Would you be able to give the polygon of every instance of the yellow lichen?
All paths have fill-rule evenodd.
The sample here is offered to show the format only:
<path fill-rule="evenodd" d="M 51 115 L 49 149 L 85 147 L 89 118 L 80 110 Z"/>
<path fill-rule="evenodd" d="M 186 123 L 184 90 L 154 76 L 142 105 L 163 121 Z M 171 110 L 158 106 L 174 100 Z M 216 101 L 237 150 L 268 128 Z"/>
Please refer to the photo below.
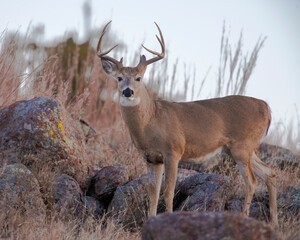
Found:
<path fill-rule="evenodd" d="M 64 127 L 63 126 L 62 121 L 60 121 L 59 125 L 58 123 L 58 128 L 61 132 L 61 133 L 65 135 Z"/>
<path fill-rule="evenodd" d="M 53 135 L 54 134 L 53 130 L 50 130 L 50 132 L 51 138 L 50 136 L 51 140 L 53 140 L 52 134 Z"/>

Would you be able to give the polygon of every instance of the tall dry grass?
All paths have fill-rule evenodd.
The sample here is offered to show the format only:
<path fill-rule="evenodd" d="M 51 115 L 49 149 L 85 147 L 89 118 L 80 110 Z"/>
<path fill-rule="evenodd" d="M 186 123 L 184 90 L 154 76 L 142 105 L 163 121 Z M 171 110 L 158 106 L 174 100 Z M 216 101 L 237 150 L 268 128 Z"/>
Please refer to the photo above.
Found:
<path fill-rule="evenodd" d="M 140 232 L 133 232 L 125 231 L 124 228 L 111 219 L 105 220 L 104 219 L 98 220 L 91 218 L 88 219 L 84 222 L 79 223 L 74 221 L 67 222 L 62 222 L 56 219 L 49 219 L 43 223 L 37 222 L 32 218 L 28 218 L 24 221 L 22 223 L 14 224 L 14 221 L 10 222 L 9 231 L 0 231 L 0 239 L 17 240 L 27 240 L 38 239 L 51 240 L 62 239 L 66 240 L 71 239 L 85 240 L 90 239 L 117 240 L 123 239 L 126 240 L 135 240 L 140 239 Z M 18 216 L 13 220 L 18 221 Z"/>
<path fill-rule="evenodd" d="M 249 57 L 247 52 L 245 55 L 243 52 L 243 36 L 241 32 L 235 48 L 234 48 L 230 42 L 230 38 L 229 33 L 226 32 L 226 26 L 224 21 L 223 26 L 220 49 L 220 53 L 218 71 L 217 84 L 215 97 L 230 95 L 232 94 L 237 95 L 244 95 L 246 91 L 246 87 L 249 80 L 255 68 L 259 53 L 265 43 L 266 37 L 260 37 L 257 41 Z"/>

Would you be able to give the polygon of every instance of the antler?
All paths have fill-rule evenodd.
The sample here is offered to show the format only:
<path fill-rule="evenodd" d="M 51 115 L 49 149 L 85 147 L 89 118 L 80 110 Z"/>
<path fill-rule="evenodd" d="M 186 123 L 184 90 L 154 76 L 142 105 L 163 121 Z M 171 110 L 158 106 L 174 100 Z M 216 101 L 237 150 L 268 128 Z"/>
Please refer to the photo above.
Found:
<path fill-rule="evenodd" d="M 99 58 L 104 59 L 105 59 L 116 64 L 119 69 L 121 69 L 123 67 L 122 60 L 123 62 L 123 58 L 119 59 L 121 60 L 119 61 L 111 57 L 107 56 L 105 56 L 115 48 L 119 45 L 118 44 L 114 46 L 108 50 L 104 52 L 101 52 L 101 45 L 102 39 L 106 31 L 106 29 L 108 26 L 112 21 L 109 21 L 105 26 L 102 32 L 99 40 L 97 46 L 97 54 Z"/>
<path fill-rule="evenodd" d="M 162 51 L 161 52 L 161 53 L 156 52 L 151 50 L 147 48 L 142 44 L 142 47 L 149 52 L 157 56 L 153 58 L 145 61 L 144 63 L 143 61 L 143 64 L 148 65 L 164 58 L 165 54 L 165 45 L 163 36 L 161 30 L 156 22 L 154 22 L 158 29 L 160 35 L 160 39 L 156 34 L 156 37 L 158 40 L 161 46 Z"/>

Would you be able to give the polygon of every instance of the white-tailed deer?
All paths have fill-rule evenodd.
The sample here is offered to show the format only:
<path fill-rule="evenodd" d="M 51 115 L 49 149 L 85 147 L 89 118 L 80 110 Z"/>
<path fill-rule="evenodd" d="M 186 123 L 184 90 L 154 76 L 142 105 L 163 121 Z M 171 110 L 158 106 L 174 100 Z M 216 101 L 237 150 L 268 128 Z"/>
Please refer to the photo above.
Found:
<path fill-rule="evenodd" d="M 152 100 L 149 95 L 143 82 L 143 76 L 148 65 L 164 58 L 165 54 L 165 45 L 162 33 L 159 26 L 155 23 L 159 31 L 160 37 L 156 36 L 161 46 L 161 53 L 155 52 L 144 47 L 149 52 L 156 56 L 148 60 L 143 54 L 137 67 L 124 67 L 121 60 L 119 61 L 106 55 L 118 45 L 106 51 L 101 51 L 101 42 L 109 22 L 104 28 L 97 47 L 98 54 L 105 72 L 117 80 L 122 116 L 129 130 L 131 138 L 135 146 L 143 155 L 147 162 L 149 181 L 150 216 L 156 215 L 163 170 L 163 165 L 165 172 L 165 182 L 164 195 L 167 211 L 172 213 L 174 192 L 177 175 L 178 163 L 182 161 L 196 160 L 224 146 L 228 148 L 237 163 L 246 185 L 246 195 L 243 210 L 243 215 L 248 215 L 250 206 L 257 182 L 254 173 L 266 183 L 269 192 L 271 224 L 277 225 L 276 179 L 275 172 L 260 160 L 255 153 L 260 140 L 269 128 L 271 117 L 269 108 L 266 102 L 254 98 L 238 95 L 191 102 L 171 102 L 163 100 Z"/>

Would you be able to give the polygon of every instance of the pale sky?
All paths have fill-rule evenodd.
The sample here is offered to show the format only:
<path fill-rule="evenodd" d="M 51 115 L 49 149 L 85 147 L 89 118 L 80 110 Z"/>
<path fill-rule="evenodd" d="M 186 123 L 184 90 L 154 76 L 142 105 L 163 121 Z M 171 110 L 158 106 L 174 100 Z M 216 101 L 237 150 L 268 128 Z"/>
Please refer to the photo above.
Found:
<path fill-rule="evenodd" d="M 210 66 L 213 67 L 207 80 L 214 82 L 216 77 L 219 60 L 219 52 L 222 27 L 225 19 L 227 28 L 230 32 L 230 39 L 232 44 L 236 43 L 241 30 L 243 30 L 244 43 L 243 52 L 251 52 L 259 36 L 268 36 L 265 44 L 259 54 L 257 65 L 250 79 L 246 93 L 248 95 L 266 100 L 271 107 L 275 121 L 281 119 L 286 121 L 286 116 L 292 116 L 296 105 L 300 113 L 300 0 L 247 0 L 243 1 L 233 0 L 213 0 L 209 1 L 195 0 L 186 1 L 178 0 L 169 1 L 157 0 L 146 1 L 138 0 L 112 0 L 102 1 L 92 0 L 92 27 L 99 27 L 112 19 L 111 29 L 128 46 L 128 50 L 133 52 L 140 48 L 140 44 L 144 42 L 148 48 L 159 50 L 159 45 L 155 37 L 157 30 L 153 22 L 156 21 L 162 29 L 169 52 L 169 57 L 172 62 L 179 58 L 180 63 L 194 64 L 197 72 L 197 78 L 202 79 Z M 49 0 L 45 1 L 37 0 L 0 0 L 0 33 L 5 29 L 26 31 L 29 24 L 36 25 L 41 23 L 45 25 L 45 40 L 53 39 L 64 34 L 65 32 L 75 30 L 79 32 L 82 38 L 84 29 L 82 7 L 84 0 Z"/>

